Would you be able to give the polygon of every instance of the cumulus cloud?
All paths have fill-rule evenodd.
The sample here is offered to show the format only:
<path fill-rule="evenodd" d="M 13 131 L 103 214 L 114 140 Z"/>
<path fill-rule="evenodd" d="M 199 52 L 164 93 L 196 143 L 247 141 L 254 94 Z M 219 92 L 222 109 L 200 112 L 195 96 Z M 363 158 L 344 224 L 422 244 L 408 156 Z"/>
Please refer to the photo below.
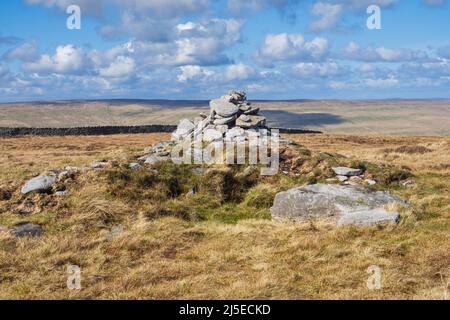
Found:
<path fill-rule="evenodd" d="M 100 76 L 110 78 L 114 78 L 127 77 L 131 75 L 135 70 L 135 62 L 132 58 L 123 56 L 118 56 L 114 61 L 104 68 L 100 68 L 99 71 Z"/>
<path fill-rule="evenodd" d="M 447 4 L 448 1 L 446 0 L 423 0 L 424 3 L 431 6 L 441 6 Z"/>
<path fill-rule="evenodd" d="M 23 66 L 24 69 L 31 72 L 50 73 L 70 74 L 74 74 L 82 72 L 86 66 L 88 60 L 83 50 L 73 45 L 66 45 L 64 46 L 58 46 L 55 54 L 51 56 L 47 54 L 41 55 L 37 61 L 24 63 Z"/>
<path fill-rule="evenodd" d="M 327 39 L 319 37 L 317 37 L 310 41 L 306 41 L 302 34 L 292 34 L 282 33 L 280 34 L 270 34 L 266 36 L 264 43 L 258 51 L 257 58 L 260 63 L 267 66 L 273 66 L 273 62 L 280 61 L 321 60 L 328 54 L 329 46 Z"/>
<path fill-rule="evenodd" d="M 381 47 L 375 48 L 371 47 L 361 48 L 358 44 L 354 42 L 350 42 L 342 51 L 341 56 L 345 59 L 367 62 L 396 62 L 411 61 L 424 60 L 428 58 L 427 52 L 420 50 L 416 50 L 400 48 L 391 48 Z"/>

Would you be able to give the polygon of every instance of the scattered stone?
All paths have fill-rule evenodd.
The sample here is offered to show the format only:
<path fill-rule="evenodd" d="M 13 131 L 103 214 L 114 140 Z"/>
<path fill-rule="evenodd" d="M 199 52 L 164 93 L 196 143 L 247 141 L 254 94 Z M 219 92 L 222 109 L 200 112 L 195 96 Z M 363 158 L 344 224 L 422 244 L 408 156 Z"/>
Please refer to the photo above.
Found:
<path fill-rule="evenodd" d="M 39 192 L 45 192 L 50 190 L 57 181 L 57 177 L 55 176 L 38 176 L 28 181 L 25 185 L 21 190 L 22 195 L 23 194 L 27 194 L 34 191 Z"/>
<path fill-rule="evenodd" d="M 239 127 L 234 127 L 227 132 L 225 136 L 227 141 L 235 141 L 236 139 L 240 139 L 245 140 L 246 135 L 245 134 L 245 130 Z"/>
<path fill-rule="evenodd" d="M 142 167 L 143 166 L 138 163 L 130 163 L 129 166 L 130 169 L 136 171 L 140 170 Z"/>
<path fill-rule="evenodd" d="M 29 223 L 22 223 L 24 224 L 19 224 L 15 226 L 11 229 L 11 234 L 12 234 L 17 237 L 23 238 L 24 237 L 40 237 L 42 234 L 42 228 L 40 225 Z"/>
<path fill-rule="evenodd" d="M 149 165 L 153 165 L 162 161 L 168 160 L 165 158 L 154 156 L 149 156 L 147 157 L 146 158 L 144 163 Z"/>
<path fill-rule="evenodd" d="M 59 191 L 55 192 L 55 196 L 62 197 L 66 196 L 68 193 L 68 191 L 66 190 L 62 191 Z"/>
<path fill-rule="evenodd" d="M 58 176 L 58 181 L 63 181 L 70 177 L 70 172 L 65 170 L 65 171 L 60 172 Z"/>
<path fill-rule="evenodd" d="M 397 197 L 384 192 L 373 192 L 366 188 L 360 186 L 356 187 L 327 184 L 316 184 L 303 187 L 291 189 L 285 192 L 278 193 L 275 198 L 273 207 L 271 208 L 272 218 L 276 220 L 288 220 L 305 221 L 311 219 L 320 219 L 331 220 L 339 225 L 350 224 L 366 225 L 398 221 L 400 215 L 396 212 L 388 212 L 383 207 L 389 204 L 394 203 L 406 206 L 407 202 Z"/>
<path fill-rule="evenodd" d="M 336 177 L 339 182 L 346 182 L 349 178 L 347 176 L 339 175 L 337 176 Z"/>
<path fill-rule="evenodd" d="M 407 180 L 401 181 L 400 184 L 405 187 L 412 188 L 416 186 L 416 185 L 415 181 L 409 179 Z"/>
<path fill-rule="evenodd" d="M 356 169 L 344 167 L 333 167 L 332 169 L 337 175 L 350 177 L 353 176 L 358 176 L 362 174 L 364 172 L 360 169 Z"/>
<path fill-rule="evenodd" d="M 364 180 L 368 185 L 372 186 L 377 184 L 378 183 L 374 180 L 370 179 L 366 179 Z"/>
<path fill-rule="evenodd" d="M 109 163 L 105 161 L 96 161 L 91 164 L 91 168 L 96 169 L 103 169 L 107 167 Z"/>

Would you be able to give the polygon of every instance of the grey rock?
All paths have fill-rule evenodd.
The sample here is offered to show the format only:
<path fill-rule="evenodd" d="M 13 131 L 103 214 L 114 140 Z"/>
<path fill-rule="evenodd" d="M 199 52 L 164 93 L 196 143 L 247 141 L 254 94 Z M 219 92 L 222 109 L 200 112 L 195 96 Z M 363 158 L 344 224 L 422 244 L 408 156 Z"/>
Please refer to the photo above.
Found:
<path fill-rule="evenodd" d="M 242 91 L 238 91 L 232 90 L 226 95 L 220 98 L 222 99 L 229 102 L 237 104 L 241 102 L 243 102 L 247 99 L 246 94 L 246 93 Z"/>
<path fill-rule="evenodd" d="M 62 191 L 55 192 L 55 196 L 62 197 L 66 196 L 68 193 L 68 191 L 66 190 Z"/>
<path fill-rule="evenodd" d="M 236 125 L 242 128 L 247 129 L 261 127 L 265 127 L 266 125 L 266 118 L 261 116 L 249 116 L 250 120 L 251 121 L 242 121 L 240 118 L 236 120 Z"/>
<path fill-rule="evenodd" d="M 389 223 L 397 223 L 400 219 L 400 215 L 397 213 L 388 212 L 383 209 L 364 209 L 362 210 L 354 211 L 342 216 L 337 223 L 339 225 L 369 225 Z"/>
<path fill-rule="evenodd" d="M 96 161 L 91 164 L 91 168 L 96 169 L 103 169 L 108 166 L 108 162 L 102 161 Z"/>
<path fill-rule="evenodd" d="M 65 170 L 65 171 L 60 172 L 58 175 L 58 179 L 59 181 L 63 181 L 67 179 L 70 175 L 70 172 Z"/>
<path fill-rule="evenodd" d="M 284 139 L 279 139 L 279 145 L 294 145 L 297 143 L 293 141 L 294 140 Z"/>
<path fill-rule="evenodd" d="M 130 163 L 129 166 L 130 169 L 136 171 L 141 169 L 143 167 L 138 163 Z"/>
<path fill-rule="evenodd" d="M 216 125 L 215 127 L 215 131 L 216 130 L 222 133 L 222 134 L 226 134 L 228 131 L 228 126 L 226 125 Z"/>
<path fill-rule="evenodd" d="M 223 135 L 220 131 L 213 129 L 206 129 L 203 134 L 203 141 L 208 142 L 219 141 L 223 139 Z"/>
<path fill-rule="evenodd" d="M 346 182 L 349 178 L 346 176 L 339 175 L 337 176 L 336 177 L 339 182 Z"/>
<path fill-rule="evenodd" d="M 260 109 L 258 108 L 250 108 L 249 110 L 245 111 L 244 112 L 245 115 L 257 115 L 259 113 Z"/>
<path fill-rule="evenodd" d="M 153 165 L 160 162 L 167 160 L 169 159 L 165 157 L 151 156 L 146 157 L 146 158 L 144 163 L 149 165 Z"/>
<path fill-rule="evenodd" d="M 341 225 L 346 224 L 364 224 L 366 225 L 398 220 L 398 213 L 385 211 L 384 206 L 391 203 L 396 203 L 401 205 L 408 206 L 407 202 L 397 197 L 384 192 L 373 192 L 366 188 L 359 186 L 357 187 L 327 184 L 317 184 L 291 189 L 285 192 L 278 193 L 275 198 L 273 207 L 271 208 L 272 218 L 276 220 L 291 220 L 304 221 L 310 219 L 322 219 L 329 220 Z"/>
<path fill-rule="evenodd" d="M 210 103 L 210 108 L 216 113 L 220 116 L 225 117 L 223 118 L 228 118 L 233 116 L 239 112 L 239 107 L 234 104 L 223 99 L 215 99 L 217 100 L 212 100 Z"/>
<path fill-rule="evenodd" d="M 39 192 L 44 192 L 50 190 L 52 187 L 57 181 L 57 177 L 55 176 L 39 176 L 30 180 L 25 184 L 21 190 L 22 195 L 23 194 L 27 194 L 34 191 Z"/>
<path fill-rule="evenodd" d="M 358 176 L 362 174 L 364 172 L 360 169 L 356 169 L 344 167 L 333 167 L 332 170 L 338 175 L 350 177 L 351 176 Z"/>
<path fill-rule="evenodd" d="M 22 238 L 23 237 L 40 237 L 42 234 L 42 228 L 40 225 L 29 223 L 25 223 L 14 226 L 11 230 L 11 234 L 15 235 L 14 236 Z"/>
<path fill-rule="evenodd" d="M 244 112 L 248 111 L 252 109 L 250 105 L 251 104 L 245 103 L 243 105 L 242 103 L 239 107 L 240 111 Z"/>
<path fill-rule="evenodd" d="M 172 138 L 173 140 L 178 141 L 186 137 L 192 133 L 193 132 L 195 128 L 195 124 L 191 121 L 187 119 L 182 119 L 179 124 L 176 131 L 172 134 Z"/>
<path fill-rule="evenodd" d="M 240 120 L 238 121 L 246 122 L 250 122 L 251 120 L 250 116 L 243 114 L 245 115 L 241 115 L 238 119 Z"/>
<path fill-rule="evenodd" d="M 226 140 L 226 141 L 245 140 L 245 130 L 239 127 L 234 127 L 229 130 L 228 131 L 225 136 Z"/>
<path fill-rule="evenodd" d="M 366 179 L 364 180 L 367 184 L 373 186 L 371 185 L 375 185 L 378 183 L 374 180 L 370 179 Z"/>
<path fill-rule="evenodd" d="M 218 118 L 213 121 L 213 124 L 216 125 L 226 125 L 231 123 L 235 121 L 237 117 L 238 116 L 234 115 L 233 116 L 225 118 Z"/>

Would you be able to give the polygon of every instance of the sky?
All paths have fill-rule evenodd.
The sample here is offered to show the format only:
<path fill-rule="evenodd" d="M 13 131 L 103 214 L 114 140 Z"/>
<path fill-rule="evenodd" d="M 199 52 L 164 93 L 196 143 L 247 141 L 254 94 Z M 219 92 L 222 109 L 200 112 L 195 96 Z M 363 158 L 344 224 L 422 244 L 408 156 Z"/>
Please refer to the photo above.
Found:
<path fill-rule="evenodd" d="M 249 99 L 335 99 L 450 98 L 450 8 L 447 0 L 175 0 L 10 0 L 0 2 L 0 102 L 83 99 L 209 99 L 220 96 L 232 89 L 246 90 Z M 373 22 L 373 11 L 366 11 L 374 4 L 380 9 L 380 29 L 368 28 L 368 21 Z M 66 11 L 71 4 L 80 7 L 80 28 L 67 28 L 74 23 L 72 12 Z"/>

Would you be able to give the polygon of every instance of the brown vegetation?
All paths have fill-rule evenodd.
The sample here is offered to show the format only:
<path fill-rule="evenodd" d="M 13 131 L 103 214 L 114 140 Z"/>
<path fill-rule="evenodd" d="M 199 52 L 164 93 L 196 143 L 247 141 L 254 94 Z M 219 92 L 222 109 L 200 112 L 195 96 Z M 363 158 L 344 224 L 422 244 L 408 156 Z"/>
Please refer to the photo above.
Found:
<path fill-rule="evenodd" d="M 447 291 L 450 274 L 450 168 L 444 165 L 450 163 L 449 139 L 436 137 L 413 137 L 318 135 L 294 135 L 287 137 L 298 142 L 300 146 L 284 151 L 282 165 L 290 174 L 281 173 L 273 177 L 261 177 L 245 167 L 219 167 L 210 169 L 203 175 L 194 174 L 191 167 L 163 163 L 154 167 L 158 174 L 147 168 L 137 171 L 130 171 L 125 165 L 147 146 L 161 139 L 167 139 L 167 135 L 152 134 L 102 137 L 29 137 L 0 140 L 0 224 L 9 227 L 25 221 L 41 224 L 44 229 L 44 237 L 37 239 L 17 239 L 0 230 L 0 298 L 164 299 L 228 298 L 241 299 L 264 298 L 272 299 L 365 298 L 371 299 L 404 298 L 442 299 Z M 301 184 L 326 181 L 334 164 L 365 168 L 366 176 L 380 181 L 376 188 L 390 191 L 411 201 L 412 209 L 403 211 L 401 223 L 397 226 L 358 228 L 353 227 L 337 228 L 322 222 L 281 224 L 270 221 L 270 209 L 275 193 Z M 21 196 L 18 190 L 27 179 L 46 170 L 71 165 L 83 165 L 102 159 L 114 159 L 111 166 L 101 173 L 89 172 L 67 179 L 68 197 L 45 194 Z M 82 289 L 71 291 L 66 288 L 67 265 L 80 265 L 82 272 Z M 373 291 L 366 288 L 367 267 L 378 264 L 382 271 L 382 289 Z M 383 152 L 406 146 L 413 148 L 420 145 L 432 151 L 425 153 Z M 406 179 L 414 180 L 415 185 L 407 187 L 398 182 Z M 117 226 L 123 226 L 123 232 L 115 234 L 110 231 Z"/>

